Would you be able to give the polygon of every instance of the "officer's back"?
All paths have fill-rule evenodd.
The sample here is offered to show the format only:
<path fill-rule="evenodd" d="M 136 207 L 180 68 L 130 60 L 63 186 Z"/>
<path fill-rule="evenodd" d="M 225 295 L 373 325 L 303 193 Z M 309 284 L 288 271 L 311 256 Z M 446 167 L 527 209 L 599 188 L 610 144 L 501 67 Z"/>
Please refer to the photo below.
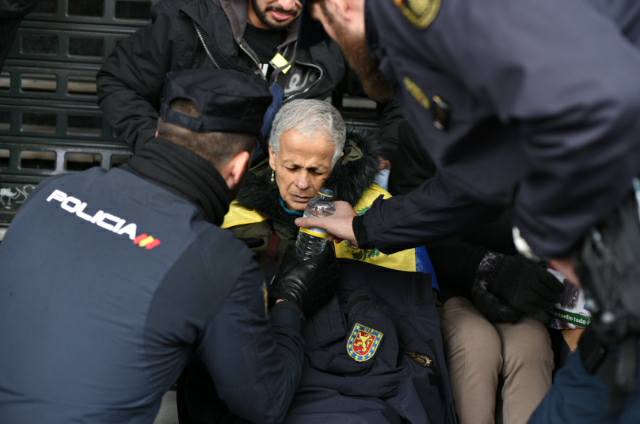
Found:
<path fill-rule="evenodd" d="M 21 213 L 3 243 L 0 261 L 3 272 L 0 301 L 1 366 L 0 409 L 3 417 L 42 417 L 43 422 L 67 422 L 80 415 L 88 422 L 122 422 L 136 418 L 153 419 L 159 398 L 176 379 L 189 353 L 184 347 L 196 341 L 195 329 L 203 326 L 196 321 L 191 332 L 183 313 L 191 311 L 197 320 L 208 302 L 212 308 L 233 280 L 222 274 L 218 281 L 202 281 L 208 274 L 196 260 L 181 266 L 185 251 L 196 248 L 198 236 L 218 243 L 220 261 L 249 261 L 247 252 L 231 237 L 199 219 L 197 209 L 183 199 L 145 180 L 131 177 L 129 172 L 117 169 L 108 172 L 95 168 L 87 172 L 52 180 L 44 184 Z M 181 270 L 189 272 L 180 279 L 171 274 Z M 121 405 L 121 416 L 112 406 Z M 52 408 L 50 403 L 59 403 L 61 408 Z M 126 186 L 126 191 L 113 191 Z"/>
<path fill-rule="evenodd" d="M 174 383 L 192 356 L 202 359 L 214 379 L 217 393 L 234 413 L 255 422 L 281 422 L 297 387 L 303 360 L 300 301 L 309 301 L 303 296 L 291 296 L 286 286 L 280 290 L 281 300 L 272 309 L 270 319 L 266 317 L 262 274 L 245 245 L 218 227 L 249 162 L 251 148 L 271 97 L 261 78 L 221 70 L 213 79 L 210 71 L 190 71 L 169 76 L 159 130 L 165 129 L 166 139 L 158 138 L 138 153 L 124 169 L 103 170 L 99 168 L 53 178 L 42 183 L 18 213 L 0 248 L 0 338 L 0 423 L 46 422 L 51 423 L 151 423 L 157 412 L 162 395 Z M 304 283 L 317 280 L 306 265 L 297 268 L 298 288 L 317 294 Z M 193 116 L 168 106 L 187 98 L 203 115 Z M 200 150 L 179 143 L 199 143 Z"/>

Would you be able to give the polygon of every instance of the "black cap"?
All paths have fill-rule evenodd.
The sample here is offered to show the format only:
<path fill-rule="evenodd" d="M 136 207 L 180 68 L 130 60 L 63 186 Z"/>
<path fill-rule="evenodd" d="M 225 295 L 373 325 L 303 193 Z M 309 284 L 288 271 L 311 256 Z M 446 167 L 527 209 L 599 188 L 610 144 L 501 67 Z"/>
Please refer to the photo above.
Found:
<path fill-rule="evenodd" d="M 265 80 L 258 76 L 233 70 L 190 70 L 169 73 L 166 78 L 160 116 L 164 121 L 183 127 L 195 132 L 222 132 L 259 134 L 264 114 L 266 110 L 273 100 Z M 201 113 L 200 117 L 191 117 L 170 108 L 170 104 L 176 99 L 183 99 L 192 101 Z"/>
<path fill-rule="evenodd" d="M 298 45 L 302 48 L 311 46 L 329 39 L 330 38 L 319 21 L 313 19 L 311 15 L 311 0 L 303 0 L 303 4 L 298 40 Z"/>

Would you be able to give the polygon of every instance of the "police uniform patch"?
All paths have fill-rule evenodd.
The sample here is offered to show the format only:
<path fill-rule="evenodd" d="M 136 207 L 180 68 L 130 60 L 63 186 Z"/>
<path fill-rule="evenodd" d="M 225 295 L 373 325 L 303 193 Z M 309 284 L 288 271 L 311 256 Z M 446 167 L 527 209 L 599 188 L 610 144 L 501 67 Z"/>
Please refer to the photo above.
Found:
<path fill-rule="evenodd" d="M 393 0 L 394 4 L 400 9 L 405 17 L 416 27 L 421 29 L 425 29 L 430 26 L 437 16 L 441 8 L 442 0 Z"/>
<path fill-rule="evenodd" d="M 359 323 L 355 323 L 355 324 L 347 342 L 347 351 L 350 357 L 359 362 L 364 362 L 372 358 L 375 354 L 380 344 L 384 334 L 380 331 L 370 328 Z"/>
<path fill-rule="evenodd" d="M 265 315 L 268 316 L 269 314 L 269 304 L 268 289 L 266 283 L 267 282 L 263 282 L 262 287 L 262 291 L 265 308 Z"/>
<path fill-rule="evenodd" d="M 429 98 L 424 92 L 412 79 L 408 77 L 404 77 L 403 82 L 406 89 L 424 109 L 429 109 L 431 105 Z"/>

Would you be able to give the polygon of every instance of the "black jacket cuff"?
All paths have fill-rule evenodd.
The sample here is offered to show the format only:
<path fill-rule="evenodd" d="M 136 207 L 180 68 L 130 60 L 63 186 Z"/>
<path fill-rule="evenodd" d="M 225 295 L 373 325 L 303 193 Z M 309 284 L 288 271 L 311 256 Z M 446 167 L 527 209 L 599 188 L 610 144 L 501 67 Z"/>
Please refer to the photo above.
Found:
<path fill-rule="evenodd" d="M 303 314 L 298 306 L 295 302 L 288 301 L 284 301 L 275 304 L 271 312 L 271 321 L 272 325 L 292 328 L 298 331 L 302 331 L 302 322 L 304 318 Z"/>
<path fill-rule="evenodd" d="M 358 215 L 354 217 L 352 223 L 352 227 L 358 247 L 363 249 L 372 248 L 371 242 L 367 237 L 363 216 Z"/>

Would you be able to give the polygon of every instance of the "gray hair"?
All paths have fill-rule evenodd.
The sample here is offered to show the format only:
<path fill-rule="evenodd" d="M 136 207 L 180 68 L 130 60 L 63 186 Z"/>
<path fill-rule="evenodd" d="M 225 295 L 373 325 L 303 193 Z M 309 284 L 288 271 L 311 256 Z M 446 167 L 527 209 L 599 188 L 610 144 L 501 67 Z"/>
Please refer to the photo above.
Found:
<path fill-rule="evenodd" d="M 280 139 L 285 132 L 289 130 L 295 129 L 308 136 L 312 135 L 317 132 L 322 132 L 329 136 L 330 140 L 335 146 L 335 151 L 332 160 L 332 167 L 342 155 L 346 137 L 346 127 L 343 119 L 338 110 L 328 102 L 315 99 L 298 99 L 286 103 L 279 111 L 276 115 L 273 122 L 269 140 L 269 144 L 273 151 L 277 153 L 280 149 Z"/>

